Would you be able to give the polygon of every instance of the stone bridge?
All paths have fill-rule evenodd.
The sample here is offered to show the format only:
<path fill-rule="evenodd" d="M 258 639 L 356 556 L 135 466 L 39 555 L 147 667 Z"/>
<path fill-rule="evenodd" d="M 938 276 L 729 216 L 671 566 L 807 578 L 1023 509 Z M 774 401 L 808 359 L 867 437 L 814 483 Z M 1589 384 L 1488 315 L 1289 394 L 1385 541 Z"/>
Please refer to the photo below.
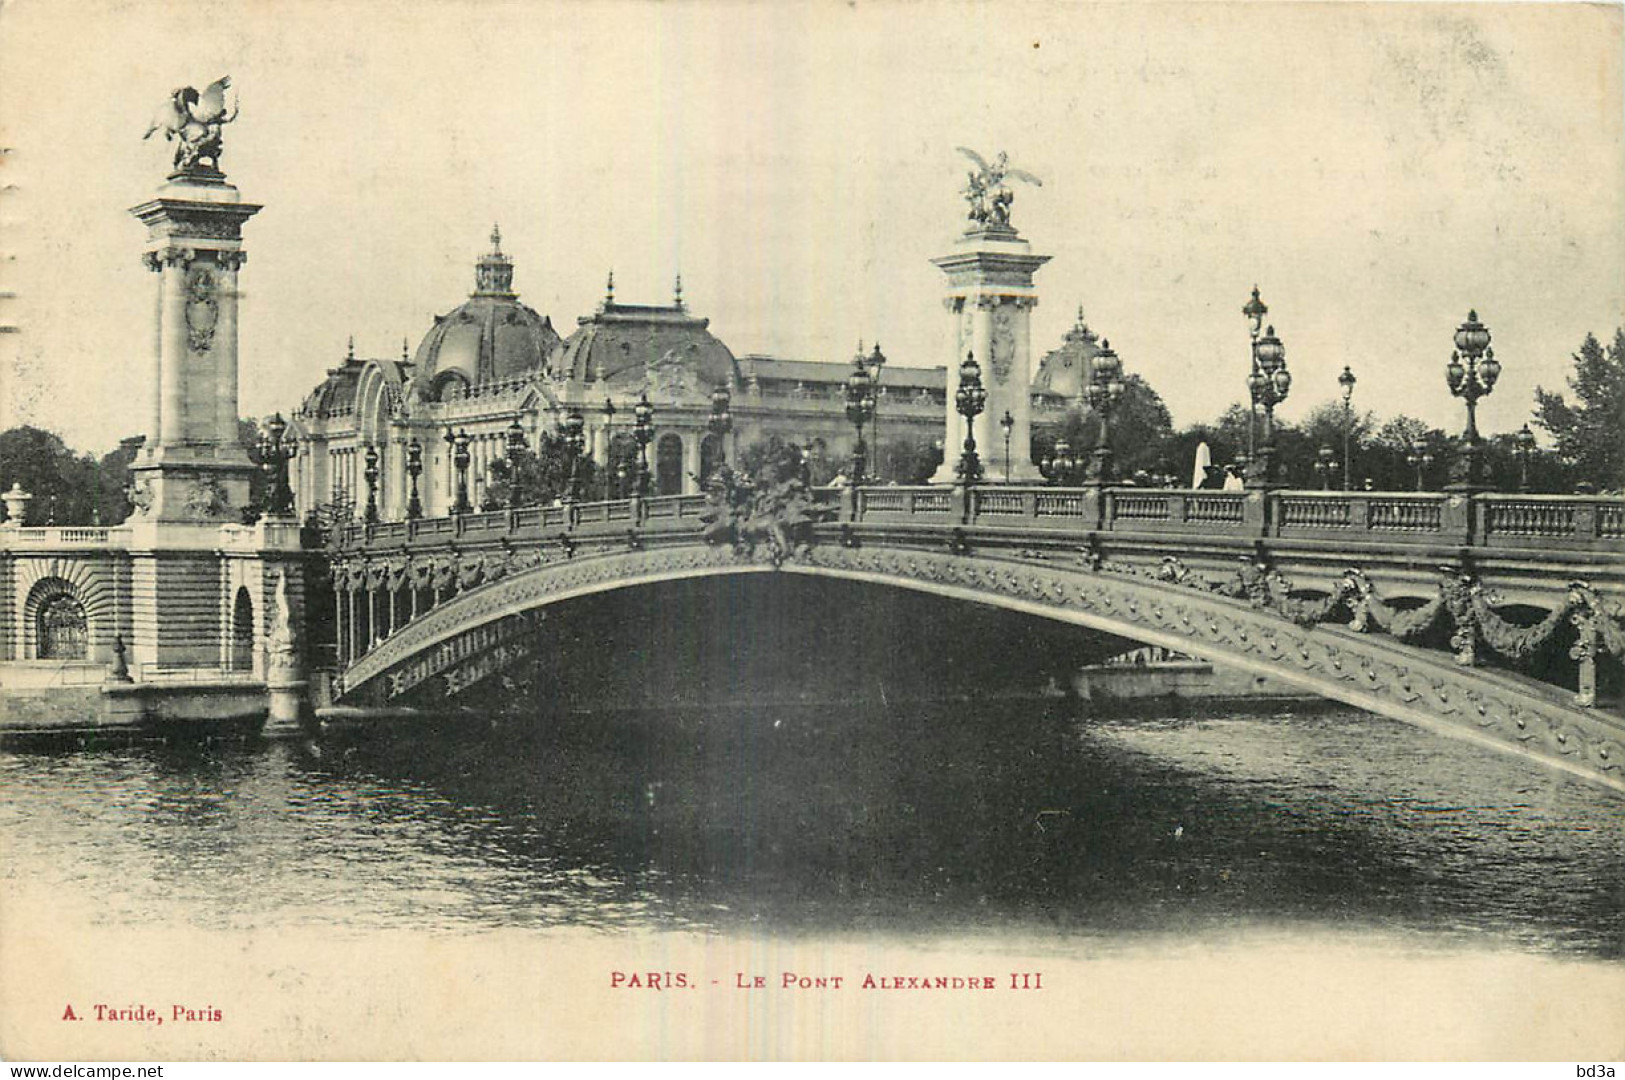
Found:
<path fill-rule="evenodd" d="M 1625 499 L 1440 493 L 1246 492 L 988 486 L 818 490 L 781 528 L 723 529 L 705 495 L 633 499 L 347 527 L 335 539 L 330 561 L 337 611 L 336 701 L 344 705 L 384 707 L 453 699 L 525 657 L 530 613 L 574 597 L 686 578 L 754 574 L 811 575 L 906 589 L 1012 610 L 1176 650 L 1301 686 L 1320 695 L 1436 732 L 1534 758 L 1625 792 L 1625 720 L 1597 700 L 1617 700 L 1625 641 Z"/>

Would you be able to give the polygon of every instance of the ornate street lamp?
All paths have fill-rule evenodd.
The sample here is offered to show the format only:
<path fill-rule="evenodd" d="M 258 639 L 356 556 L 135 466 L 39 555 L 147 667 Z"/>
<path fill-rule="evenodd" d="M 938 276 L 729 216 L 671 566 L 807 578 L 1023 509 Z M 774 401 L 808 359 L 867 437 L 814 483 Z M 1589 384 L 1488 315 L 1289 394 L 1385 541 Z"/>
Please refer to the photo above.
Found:
<path fill-rule="evenodd" d="M 1536 438 L 1526 422 L 1515 435 L 1514 452 L 1519 462 L 1520 472 L 1519 493 L 1527 494 L 1531 490 L 1529 482 L 1529 463 L 1537 447 Z"/>
<path fill-rule="evenodd" d="M 716 439 L 719 456 L 718 465 L 725 465 L 727 461 L 727 437 L 732 427 L 731 402 L 731 393 L 727 382 L 717 384 L 711 396 L 711 412 L 708 422 L 708 428 Z"/>
<path fill-rule="evenodd" d="M 1101 485 L 1109 484 L 1111 480 L 1111 451 L 1108 444 L 1110 415 L 1124 391 L 1121 361 L 1109 345 L 1109 341 L 1103 340 L 1100 351 L 1093 361 L 1090 381 L 1084 391 L 1086 402 L 1099 419 L 1098 443 L 1088 462 L 1086 482 Z"/>
<path fill-rule="evenodd" d="M 579 409 L 571 408 L 562 422 L 562 433 L 570 454 L 570 464 L 566 500 L 573 503 L 579 496 L 578 486 L 579 464 L 585 448 L 585 420 Z"/>
<path fill-rule="evenodd" d="M 444 439 L 450 450 L 453 464 L 457 475 L 456 496 L 452 510 L 453 514 L 466 514 L 472 511 L 468 496 L 468 470 L 471 459 L 469 447 L 471 441 L 465 429 L 455 433 L 448 427 Z"/>
<path fill-rule="evenodd" d="M 1011 480 L 1011 470 L 1010 445 L 1015 422 L 1011 412 L 1007 409 L 1001 418 L 999 424 L 1004 439 L 1005 483 L 1009 484 Z"/>
<path fill-rule="evenodd" d="M 1491 395 L 1502 366 L 1495 360 L 1489 328 L 1478 322 L 1476 311 L 1470 311 L 1467 321 L 1458 328 L 1454 336 L 1455 349 L 1446 368 L 1447 382 L 1452 394 L 1463 399 L 1466 405 L 1467 421 L 1463 436 L 1463 447 L 1452 467 L 1450 489 L 1470 492 L 1484 489 L 1481 439 L 1476 424 L 1476 406 L 1479 399 Z"/>
<path fill-rule="evenodd" d="M 974 428 L 974 420 L 984 410 L 987 394 L 981 382 L 980 367 L 968 351 L 966 358 L 959 368 L 959 385 L 955 395 L 956 409 L 966 422 L 966 435 L 963 452 L 956 471 L 964 484 L 971 485 L 980 480 L 982 473 L 980 462 L 977 455 Z"/>
<path fill-rule="evenodd" d="M 1317 459 L 1314 464 L 1314 469 L 1320 477 L 1322 491 L 1329 491 L 1331 477 L 1336 470 L 1335 455 L 1331 446 L 1322 444 L 1318 452 Z"/>
<path fill-rule="evenodd" d="M 874 454 L 875 472 L 877 480 L 881 479 L 882 469 L 882 448 L 879 430 L 878 398 L 882 370 L 887 361 L 877 341 L 868 358 L 868 366 L 872 374 L 871 401 L 872 420 L 871 433 L 874 444 Z"/>
<path fill-rule="evenodd" d="M 647 447 L 652 440 L 654 432 L 653 425 L 654 409 L 648 400 L 646 390 L 633 408 L 634 418 L 634 436 L 639 446 L 639 464 L 637 482 L 637 491 L 640 496 L 647 496 L 649 488 L 650 472 L 648 462 Z"/>
<path fill-rule="evenodd" d="M 1424 469 L 1431 466 L 1434 460 L 1433 455 L 1426 450 L 1425 444 L 1418 440 L 1412 444 L 1405 457 L 1406 463 L 1416 470 L 1415 491 L 1420 492 L 1424 490 Z"/>
<path fill-rule="evenodd" d="M 266 511 L 268 516 L 282 517 L 293 514 L 294 498 L 289 481 L 288 465 L 297 453 L 296 439 L 287 436 L 288 425 L 278 412 L 267 422 L 268 440 L 262 447 L 262 464 L 269 473 L 270 484 L 267 492 Z"/>
<path fill-rule="evenodd" d="M 1249 301 L 1241 311 L 1248 320 L 1248 328 L 1251 344 L 1250 352 L 1251 362 L 1250 370 L 1256 372 L 1258 368 L 1257 345 L 1268 309 L 1267 305 L 1262 302 L 1258 288 L 1255 284 Z M 1247 455 L 1250 459 L 1256 456 L 1256 440 L 1257 402 L 1255 401 L 1249 411 L 1249 422 Z M 1250 375 L 1249 380 L 1250 387 L 1252 381 Z"/>
<path fill-rule="evenodd" d="M 505 429 L 505 451 L 509 468 L 510 508 L 515 509 L 520 507 L 522 498 L 519 480 L 519 468 L 520 456 L 527 448 L 524 430 L 517 415 Z"/>
<path fill-rule="evenodd" d="M 1247 380 L 1253 406 L 1263 406 L 1264 414 L 1262 437 L 1251 456 L 1251 486 L 1266 488 L 1273 486 L 1275 479 L 1275 429 L 1273 415 L 1274 407 L 1285 400 L 1290 391 L 1291 375 L 1286 366 L 1284 347 L 1271 326 L 1253 344 L 1254 367 Z"/>
<path fill-rule="evenodd" d="M 1065 438 L 1058 438 L 1053 445 L 1050 453 L 1039 463 L 1040 473 L 1053 485 L 1070 485 L 1075 481 L 1079 465 L 1078 460 L 1072 455 L 1070 444 Z"/>
<path fill-rule="evenodd" d="M 410 482 L 410 487 L 407 508 L 407 519 L 416 520 L 422 516 L 422 505 L 419 493 L 419 478 L 422 472 L 422 445 L 415 436 L 408 442 L 406 469 Z"/>
<path fill-rule="evenodd" d="M 363 474 L 368 491 L 364 520 L 369 523 L 376 523 L 379 519 L 376 496 L 376 489 L 379 476 L 379 455 L 375 446 L 368 444 L 365 449 Z"/>
<path fill-rule="evenodd" d="M 1352 394 L 1357 381 L 1349 366 L 1346 365 L 1337 380 L 1342 390 L 1344 422 L 1343 473 L 1343 491 L 1351 491 L 1351 443 L 1352 421 Z"/>
<path fill-rule="evenodd" d="M 854 357 L 854 368 L 847 378 L 845 386 L 846 416 L 856 429 L 857 438 L 852 457 L 852 485 L 857 486 L 863 482 L 867 450 L 863 436 L 863 428 L 873 415 L 875 410 L 874 383 L 866 367 L 865 358 L 861 351 Z"/>
<path fill-rule="evenodd" d="M 604 418 L 604 432 L 605 462 L 603 492 L 606 501 L 612 498 L 614 494 L 613 486 L 616 470 L 611 468 L 611 456 L 614 450 L 613 433 L 613 423 L 617 410 L 612 400 L 607 395 L 600 411 Z"/>

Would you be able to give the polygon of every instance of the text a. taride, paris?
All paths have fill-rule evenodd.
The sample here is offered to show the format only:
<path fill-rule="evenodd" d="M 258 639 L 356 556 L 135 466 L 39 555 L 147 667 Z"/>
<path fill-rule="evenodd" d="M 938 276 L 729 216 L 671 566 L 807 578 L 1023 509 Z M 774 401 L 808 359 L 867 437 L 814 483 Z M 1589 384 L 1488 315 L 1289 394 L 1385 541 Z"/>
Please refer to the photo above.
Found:
<path fill-rule="evenodd" d="M 62 1021 L 82 1021 L 86 1019 L 103 1022 L 129 1022 L 162 1025 L 167 1020 L 173 1023 L 218 1022 L 224 1021 L 223 1010 L 212 1005 L 192 1005 L 172 1004 L 166 1011 L 144 1004 L 117 1006 L 100 1003 L 95 1004 L 82 1015 L 68 1002 L 61 1017 Z"/>

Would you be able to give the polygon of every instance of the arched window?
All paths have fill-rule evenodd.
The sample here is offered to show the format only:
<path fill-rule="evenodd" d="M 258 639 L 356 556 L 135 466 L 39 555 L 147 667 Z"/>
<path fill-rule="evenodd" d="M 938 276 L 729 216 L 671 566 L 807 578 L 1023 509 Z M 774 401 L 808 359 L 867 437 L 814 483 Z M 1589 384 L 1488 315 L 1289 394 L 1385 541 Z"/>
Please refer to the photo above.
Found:
<path fill-rule="evenodd" d="M 722 437 L 713 432 L 705 436 L 701 443 L 701 478 L 702 482 L 710 477 L 723 461 L 724 446 Z"/>
<path fill-rule="evenodd" d="M 668 434 L 658 439 L 655 465 L 656 479 L 656 495 L 672 495 L 681 494 L 683 487 L 683 445 L 681 437 L 675 434 Z"/>
<path fill-rule="evenodd" d="M 231 671 L 252 671 L 255 633 L 253 604 L 248 589 L 238 588 L 233 607 L 229 664 Z"/>
<path fill-rule="evenodd" d="M 37 614 L 38 659 L 82 660 L 87 658 L 88 632 L 86 615 L 83 605 L 70 592 L 58 592 L 42 601 Z"/>

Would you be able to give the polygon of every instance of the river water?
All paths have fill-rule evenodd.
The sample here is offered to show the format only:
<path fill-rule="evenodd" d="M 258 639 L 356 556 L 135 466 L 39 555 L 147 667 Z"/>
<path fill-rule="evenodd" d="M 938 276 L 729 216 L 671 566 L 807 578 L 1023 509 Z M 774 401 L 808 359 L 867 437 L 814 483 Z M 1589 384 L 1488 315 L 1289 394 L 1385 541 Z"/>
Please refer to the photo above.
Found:
<path fill-rule="evenodd" d="M 1008 934 L 1103 950 L 1259 928 L 1610 961 L 1625 956 L 1625 825 L 1617 795 L 1525 762 L 1354 711 L 1268 712 L 1199 717 L 1092 718 L 1076 701 L 1016 700 L 577 712 L 378 727 L 306 741 L 0 751 L 0 887 L 85 903 L 89 921 L 106 928 L 191 927 L 209 931 L 384 930 L 429 937 L 495 930 L 582 935 L 637 931 L 937 940 Z"/>

